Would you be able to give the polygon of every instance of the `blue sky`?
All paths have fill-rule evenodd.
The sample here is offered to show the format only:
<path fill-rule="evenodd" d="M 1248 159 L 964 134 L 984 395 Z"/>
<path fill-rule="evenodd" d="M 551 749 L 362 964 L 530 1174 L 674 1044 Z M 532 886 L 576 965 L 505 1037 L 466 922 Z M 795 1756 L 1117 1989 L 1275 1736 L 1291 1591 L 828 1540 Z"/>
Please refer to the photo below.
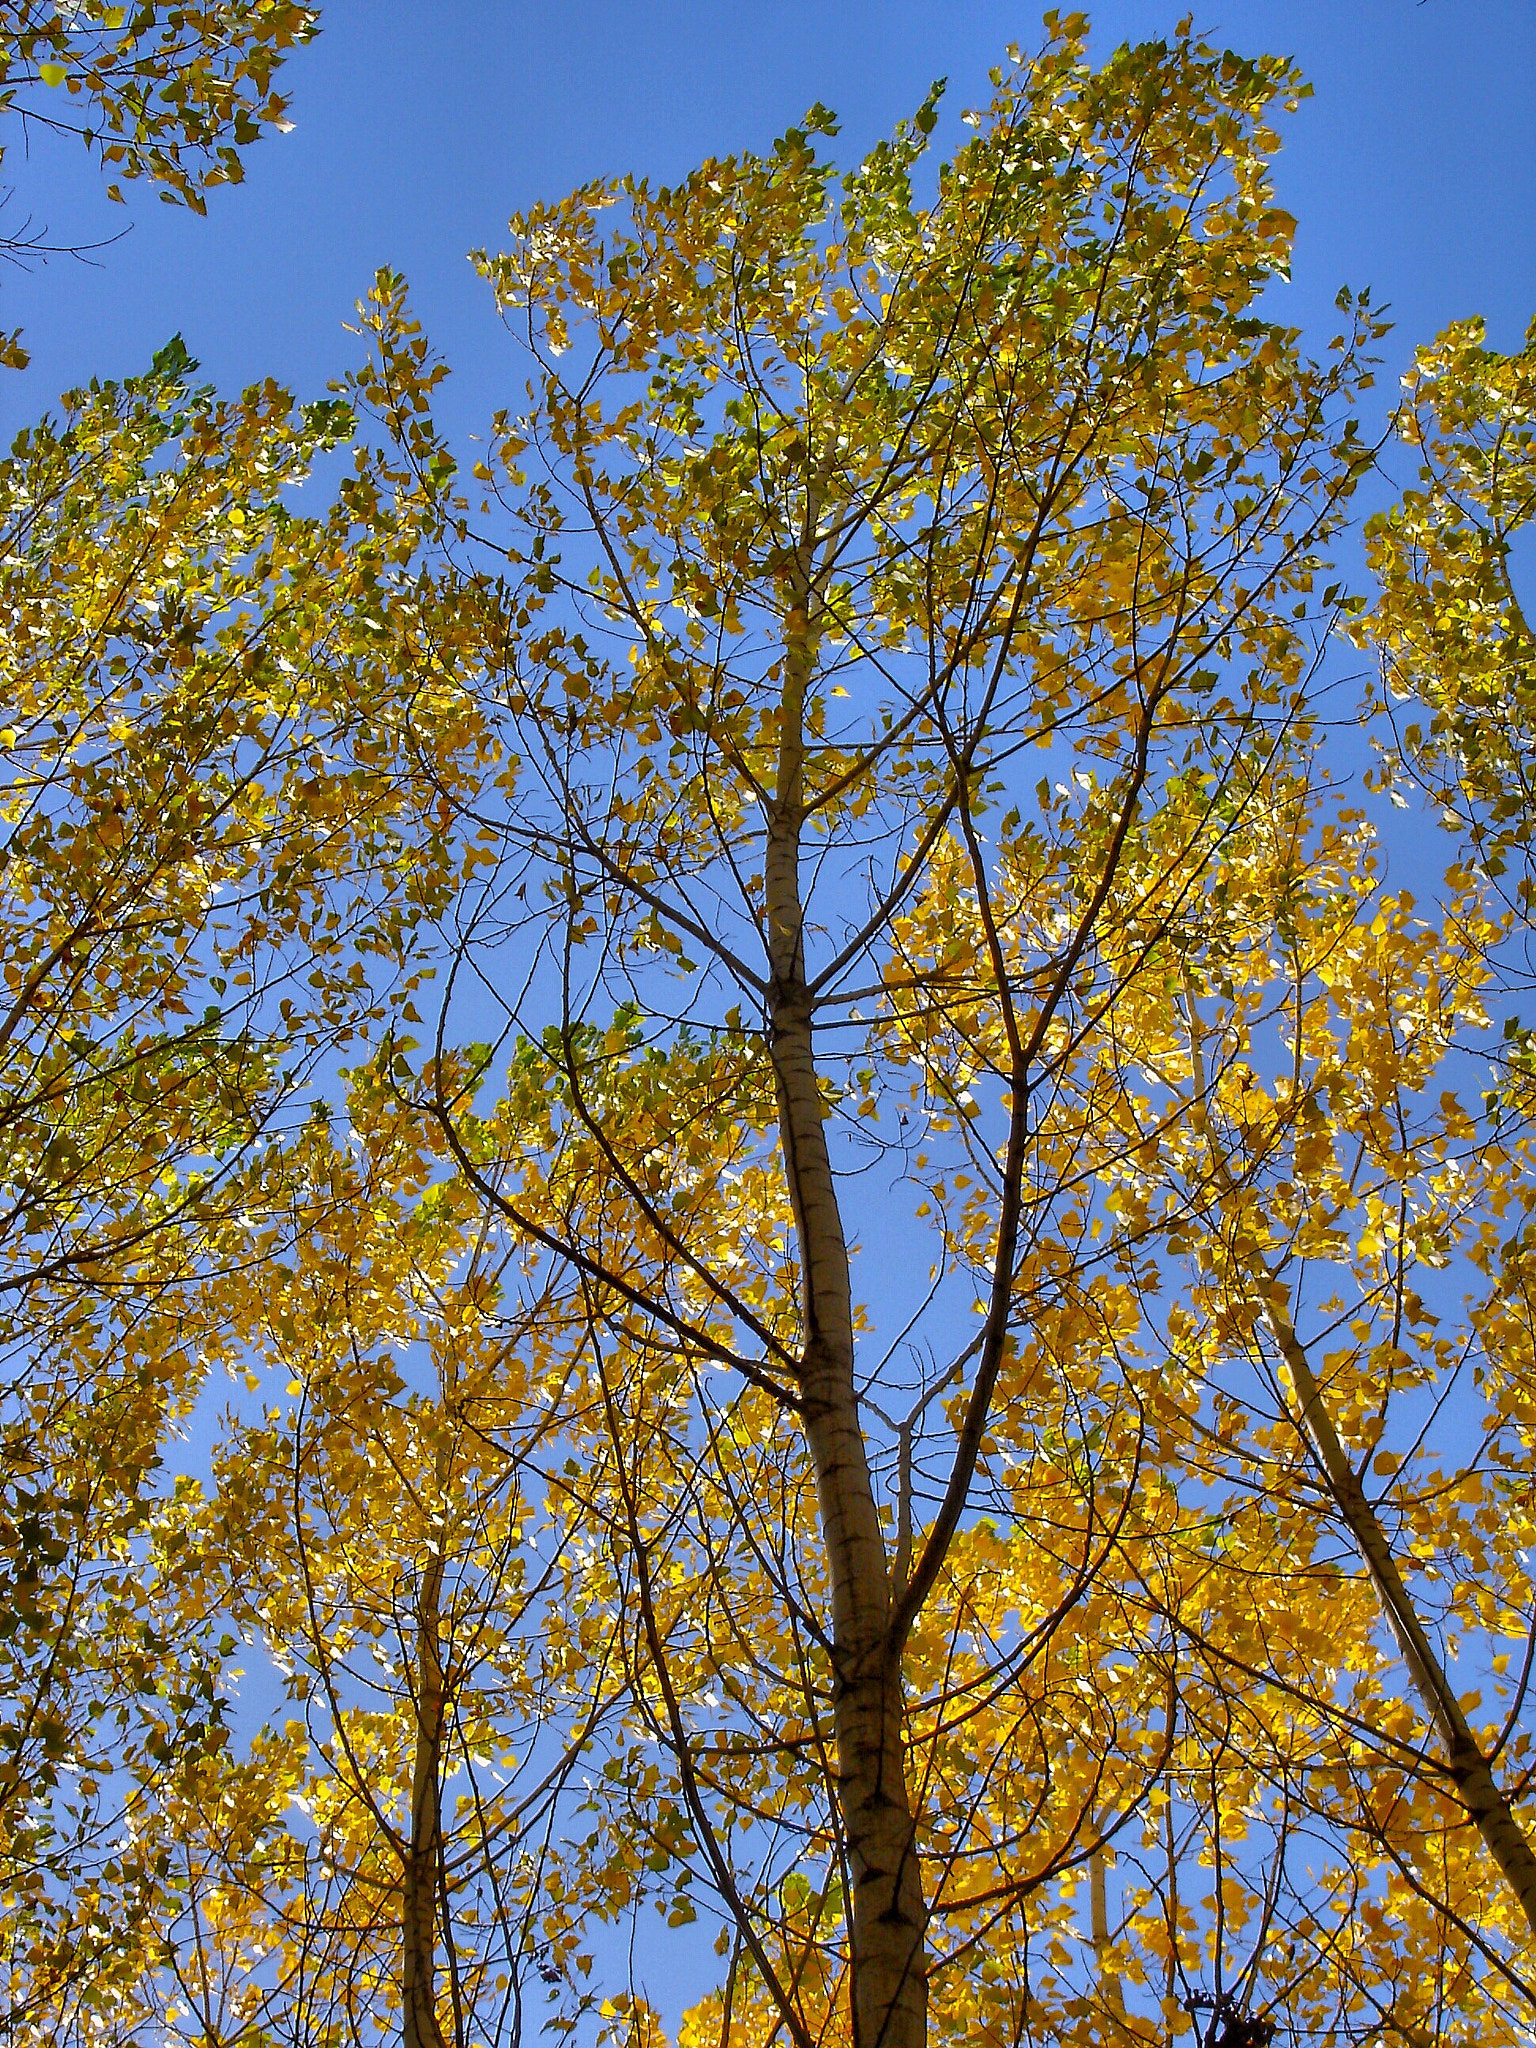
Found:
<path fill-rule="evenodd" d="M 132 229 L 88 265 L 66 259 L 0 277 L 0 322 L 25 326 L 34 367 L 0 382 L 5 428 L 15 429 L 75 380 L 134 371 L 177 329 L 215 381 L 232 387 L 270 374 L 312 396 L 359 347 L 341 328 L 380 263 L 408 274 L 422 318 L 457 370 L 446 415 L 463 432 L 517 394 L 520 373 L 464 252 L 500 240 L 510 211 L 596 175 L 634 171 L 667 181 L 707 154 L 763 146 L 819 98 L 843 116 L 842 151 L 855 155 L 914 107 L 936 75 L 952 82 L 942 142 L 1011 38 L 1030 45 L 1039 35 L 1039 8 L 975 0 L 473 0 L 324 0 L 322 36 L 286 68 L 295 130 L 250 152 L 246 185 L 214 194 L 206 220 L 160 204 L 140 187 L 127 213 L 107 203 L 81 149 L 35 138 L 28 158 L 10 137 L 10 212 L 76 240 Z M 1484 312 L 1496 345 L 1515 346 L 1536 306 L 1536 9 L 1526 0 L 1214 0 L 1197 19 L 1221 43 L 1293 53 L 1315 85 L 1315 96 L 1289 124 L 1278 174 L 1281 200 L 1300 220 L 1292 316 L 1326 341 L 1337 286 L 1369 284 L 1398 317 L 1382 385 L 1386 397 L 1413 344 L 1456 316 Z M 1178 0 L 1107 0 L 1092 15 L 1102 45 L 1169 31 Z"/>

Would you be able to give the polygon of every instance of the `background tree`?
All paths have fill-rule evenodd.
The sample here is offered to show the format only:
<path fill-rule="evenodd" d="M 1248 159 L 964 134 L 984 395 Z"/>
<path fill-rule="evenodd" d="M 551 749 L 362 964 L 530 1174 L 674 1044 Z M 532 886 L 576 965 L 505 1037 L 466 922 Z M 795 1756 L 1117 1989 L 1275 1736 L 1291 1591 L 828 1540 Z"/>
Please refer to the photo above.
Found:
<path fill-rule="evenodd" d="M 556 1973 L 544 1921 L 552 1898 L 580 1901 L 557 1877 L 582 1796 L 569 1782 L 614 1696 L 611 1606 L 586 1533 L 561 1507 L 566 1314 L 548 1291 L 529 1293 L 514 1250 L 441 1175 L 430 1132 L 403 1111 L 382 1065 L 353 1078 L 343 1142 L 317 1117 L 284 1161 L 289 1213 L 253 1276 L 215 1276 L 201 1308 L 284 1397 L 228 1422 L 207 1490 L 183 1487 L 161 1541 L 196 1552 L 199 1609 L 244 1637 L 265 1712 L 274 1673 L 288 1702 L 172 1790 L 145 1785 L 178 1852 L 157 1900 L 161 1939 L 135 1996 L 174 2040 L 371 2040 L 390 2032 L 412 2045 L 516 2039 Z"/>
<path fill-rule="evenodd" d="M 1507 357 L 1486 348 L 1483 324 L 1474 319 L 1456 325 L 1418 352 L 1398 424 L 1403 439 L 1422 458 L 1418 484 L 1367 526 L 1367 544 L 1378 595 L 1359 635 L 1380 657 L 1385 707 L 1409 702 L 1426 717 L 1421 725 L 1411 715 L 1392 758 L 1427 787 L 1450 825 L 1462 831 L 1485 869 L 1497 874 L 1530 840 L 1534 810 L 1531 771 L 1533 641 L 1513 575 L 1523 532 L 1536 510 L 1536 437 L 1530 419 L 1536 396 L 1536 339 Z M 1529 916 L 1528 887 L 1520 893 L 1521 914 Z"/>
<path fill-rule="evenodd" d="M 0 113 L 28 126 L 78 137 L 109 173 L 108 197 L 123 199 L 117 179 L 149 178 L 166 199 L 203 212 L 208 189 L 244 179 L 241 152 L 268 128 L 286 128 L 286 101 L 272 90 L 272 78 L 291 50 L 317 33 L 319 9 L 290 0 L 214 0 L 207 5 L 171 0 L 120 6 L 104 0 L 10 0 L 0 10 Z M 48 240 L 48 227 L 27 219 L 0 237 L 0 254 L 16 262 L 60 252 Z M 0 339 L 0 366 L 22 367 L 27 359 L 17 332 Z"/>
<path fill-rule="evenodd" d="M 270 385 L 229 403 L 190 387 L 186 353 L 174 343 L 145 378 L 72 395 L 62 416 L 23 434 L 0 474 L 5 849 L 0 881 L 6 996 L 0 1027 L 0 1328 L 8 1595 L 0 1785 L 11 2010 L 21 2014 L 58 1979 L 100 1997 L 111 1977 L 95 1950 L 112 1946 L 131 1907 L 104 1909 L 94 1893 L 98 1848 L 131 1894 L 134 1861 L 107 1851 L 119 1832 L 112 1756 L 168 1762 L 172 1745 L 224 1739 L 207 1660 L 175 1623 L 169 1581 L 156 1592 L 139 1577 L 167 1441 L 234 1337 L 189 1313 L 191 1286 L 211 1269 L 248 1269 L 285 1104 L 342 1046 L 365 1044 L 388 994 L 408 1000 L 419 932 L 453 887 L 462 852 L 449 826 L 452 794 L 469 788 L 483 727 L 453 671 L 455 605 L 421 568 L 438 513 L 410 473 L 362 450 L 325 514 L 300 517 L 286 496 L 353 424 L 341 399 L 302 408 Z"/>

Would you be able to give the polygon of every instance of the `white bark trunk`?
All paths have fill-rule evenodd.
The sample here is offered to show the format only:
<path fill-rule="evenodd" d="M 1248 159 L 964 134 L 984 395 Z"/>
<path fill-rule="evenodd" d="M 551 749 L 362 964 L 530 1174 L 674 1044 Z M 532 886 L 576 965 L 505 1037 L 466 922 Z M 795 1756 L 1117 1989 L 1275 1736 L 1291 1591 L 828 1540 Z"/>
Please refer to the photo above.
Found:
<path fill-rule="evenodd" d="M 799 869 L 803 808 L 803 714 L 814 658 L 814 624 L 803 601 L 787 620 L 785 675 L 776 793 L 768 825 L 764 876 L 771 977 L 768 1034 L 780 1115 L 780 1141 L 799 1245 L 805 1323 L 799 1387 L 832 1580 L 835 1731 L 839 1774 L 837 1797 L 853 1877 L 849 1912 L 854 2048 L 925 2048 L 927 2035 L 926 1914 L 905 1775 L 904 1707 L 899 1652 L 891 1650 L 889 1565 L 866 1451 L 856 1387 L 851 1282 L 847 1245 L 827 1142 L 814 1052 L 812 999 L 806 981 Z"/>
<path fill-rule="evenodd" d="M 1090 1905 L 1091 1935 L 1099 1983 L 1102 2021 L 1107 2041 L 1122 2042 L 1128 2030 L 1122 1982 L 1112 1959 L 1106 1881 L 1106 1852 L 1101 1845 L 1090 1856 Z"/>

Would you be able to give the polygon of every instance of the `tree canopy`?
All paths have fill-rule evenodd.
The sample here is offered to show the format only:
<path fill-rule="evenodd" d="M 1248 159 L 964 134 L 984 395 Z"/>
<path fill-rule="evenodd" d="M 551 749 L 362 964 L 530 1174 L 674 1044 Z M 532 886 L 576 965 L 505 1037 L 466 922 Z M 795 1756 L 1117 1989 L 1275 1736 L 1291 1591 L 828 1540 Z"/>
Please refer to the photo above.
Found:
<path fill-rule="evenodd" d="M 241 151 L 269 128 L 284 129 L 287 102 L 272 89 L 273 76 L 292 48 L 314 36 L 319 10 L 287 0 L 217 0 L 211 5 L 182 4 L 182 0 L 119 5 L 98 0 L 10 0 L 0 11 L 0 114 L 21 127 L 24 143 L 33 128 L 78 137 L 108 174 L 107 196 L 122 202 L 121 180 L 151 180 L 165 200 L 204 212 L 208 189 L 244 178 Z M 0 258 L 21 262 L 71 249 L 70 241 L 53 242 L 51 224 L 30 213 L 0 236 Z M 0 368 L 24 366 L 28 358 L 18 330 L 0 337 Z"/>
<path fill-rule="evenodd" d="M 0 1862 L 8 2007 L 21 2040 L 218 2043 L 813 2045 L 1518 2042 L 1536 2014 L 1531 1722 L 1536 1060 L 1518 1008 L 1529 968 L 1531 640 L 1518 589 L 1532 490 L 1531 364 L 1465 322 L 1420 349 L 1384 446 L 1360 425 L 1388 325 L 1360 292 L 1321 342 L 1275 317 L 1295 229 L 1270 184 L 1281 119 L 1307 89 L 1289 62 L 1215 49 L 1190 27 L 1097 57 L 1082 16 L 1049 16 L 1039 49 L 1011 52 L 949 161 L 932 161 L 940 90 L 849 169 L 830 112 L 666 188 L 626 178 L 527 211 L 477 263 L 521 360 L 483 444 L 458 449 L 434 419 L 442 365 L 390 271 L 360 313 L 365 361 L 309 404 L 267 385 L 221 400 L 175 342 L 141 376 L 71 394 L 0 466 L 6 968 L 0 1043 L 3 1570 Z M 105 109 L 103 153 L 194 201 L 280 113 L 269 74 L 312 8 L 3 10 L 12 65 Z M 685 1955 L 671 2013 L 648 2002 L 635 1946 Z"/>

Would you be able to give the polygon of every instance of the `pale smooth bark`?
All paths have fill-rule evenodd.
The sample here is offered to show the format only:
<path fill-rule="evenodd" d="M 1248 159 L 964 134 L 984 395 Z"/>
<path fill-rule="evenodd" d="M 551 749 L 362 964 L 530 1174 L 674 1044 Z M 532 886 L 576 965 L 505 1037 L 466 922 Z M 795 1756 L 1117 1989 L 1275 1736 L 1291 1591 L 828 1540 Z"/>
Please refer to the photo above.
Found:
<path fill-rule="evenodd" d="M 1106 1873 L 1106 1851 L 1100 1846 L 1093 1851 L 1089 1860 L 1091 1937 L 1100 1989 L 1100 2002 L 1106 2028 L 1106 2039 L 1122 2041 L 1129 2030 L 1121 1976 L 1113 1964 L 1108 1916 Z"/>
<path fill-rule="evenodd" d="M 892 1642 L 889 1565 L 865 1443 L 857 1393 L 849 1254 L 827 1142 L 813 1041 L 813 1003 L 806 977 L 799 861 L 805 816 L 803 711 L 815 658 L 815 592 L 806 586 L 786 619 L 784 684 L 776 784 L 768 824 L 765 870 L 770 976 L 768 1035 L 779 1108 L 781 1147 L 801 1259 L 804 1329 L 798 1384 L 832 1581 L 835 1732 L 838 1764 L 837 1796 L 853 1881 L 849 1909 L 855 2048 L 925 2048 L 927 2037 L 927 1922 L 906 1773 L 900 1647 Z"/>

